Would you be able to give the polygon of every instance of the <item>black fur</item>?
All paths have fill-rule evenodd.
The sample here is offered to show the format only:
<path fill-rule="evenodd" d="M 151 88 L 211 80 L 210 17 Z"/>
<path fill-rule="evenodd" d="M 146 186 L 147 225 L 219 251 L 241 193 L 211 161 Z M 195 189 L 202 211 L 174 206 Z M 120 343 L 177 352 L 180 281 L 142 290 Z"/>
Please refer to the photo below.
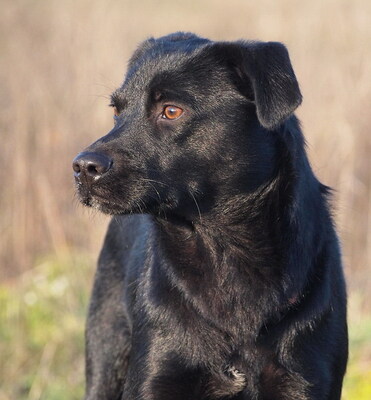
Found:
<path fill-rule="evenodd" d="M 328 206 L 329 190 L 316 179 L 307 160 L 302 133 L 293 112 L 301 102 L 301 94 L 285 47 L 279 43 L 245 42 L 213 42 L 185 32 L 145 41 L 131 58 L 125 83 L 112 94 L 112 101 L 119 113 L 113 129 L 78 156 L 74 164 L 78 191 L 83 203 L 113 216 L 99 261 L 87 325 L 87 400 L 187 400 L 207 399 L 264 400 L 339 400 L 347 358 L 346 295 L 338 242 Z M 180 107 L 184 113 L 176 120 L 164 119 L 163 108 L 168 105 Z"/>

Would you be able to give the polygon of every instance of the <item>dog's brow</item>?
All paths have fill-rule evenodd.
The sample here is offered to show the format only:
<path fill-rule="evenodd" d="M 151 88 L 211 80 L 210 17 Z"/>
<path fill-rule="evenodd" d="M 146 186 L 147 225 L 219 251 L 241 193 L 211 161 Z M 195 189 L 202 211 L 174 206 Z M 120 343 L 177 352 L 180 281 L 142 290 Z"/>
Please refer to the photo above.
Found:
<path fill-rule="evenodd" d="M 163 99 L 163 97 L 164 97 L 162 92 L 159 90 L 155 90 L 153 94 L 153 97 L 155 101 L 159 101 Z"/>
<path fill-rule="evenodd" d="M 191 105 L 195 104 L 195 99 L 193 95 L 187 91 L 180 89 L 182 88 L 172 89 L 168 88 L 164 86 L 160 88 L 156 88 L 153 93 L 152 96 L 153 101 L 158 102 L 170 101 L 177 102 L 183 104 L 185 103 Z"/>
<path fill-rule="evenodd" d="M 111 103 L 113 105 L 120 109 L 124 108 L 127 104 L 127 100 L 126 99 L 123 95 L 123 93 L 118 90 L 117 90 L 113 92 L 110 97 Z"/>

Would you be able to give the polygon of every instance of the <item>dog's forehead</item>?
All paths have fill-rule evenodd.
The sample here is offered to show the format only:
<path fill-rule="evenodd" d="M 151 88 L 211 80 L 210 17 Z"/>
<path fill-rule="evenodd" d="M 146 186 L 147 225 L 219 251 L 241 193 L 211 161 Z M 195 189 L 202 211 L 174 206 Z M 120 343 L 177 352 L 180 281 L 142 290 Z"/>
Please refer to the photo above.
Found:
<path fill-rule="evenodd" d="M 155 39 L 151 38 L 145 41 L 139 46 L 132 56 L 129 63 L 129 70 L 136 67 L 144 62 L 150 63 L 152 61 L 159 61 L 168 59 L 168 58 L 180 61 L 193 53 L 207 44 L 211 43 L 210 40 L 201 38 L 191 33 L 179 32 Z"/>
<path fill-rule="evenodd" d="M 185 71 L 186 69 L 191 70 L 193 65 L 196 69 L 200 60 L 199 56 L 203 49 L 211 41 L 197 38 L 198 39 L 186 40 L 167 40 L 159 39 L 151 41 L 149 44 L 144 43 L 134 54 L 129 64 L 126 76 L 121 89 L 127 91 L 133 89 L 137 91 L 146 89 L 148 85 L 155 77 L 168 73 L 174 74 Z"/>

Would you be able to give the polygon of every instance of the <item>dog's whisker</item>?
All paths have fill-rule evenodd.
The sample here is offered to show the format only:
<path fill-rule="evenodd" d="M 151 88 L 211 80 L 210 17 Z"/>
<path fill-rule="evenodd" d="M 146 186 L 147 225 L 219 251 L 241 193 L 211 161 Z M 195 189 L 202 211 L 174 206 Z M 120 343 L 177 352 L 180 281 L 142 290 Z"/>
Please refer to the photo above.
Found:
<path fill-rule="evenodd" d="M 199 217 L 199 221 L 202 225 L 202 217 L 199 205 L 197 201 L 195 196 L 191 190 L 190 192 L 189 192 L 194 201 L 195 204 L 198 212 Z"/>
<path fill-rule="evenodd" d="M 146 183 L 147 181 L 152 188 L 153 188 L 156 193 L 158 198 L 159 204 L 161 204 L 162 200 L 161 201 L 161 197 L 157 189 L 153 184 L 152 182 L 154 181 L 147 179 L 141 179 L 144 180 Z M 158 183 L 160 182 L 155 182 Z"/>

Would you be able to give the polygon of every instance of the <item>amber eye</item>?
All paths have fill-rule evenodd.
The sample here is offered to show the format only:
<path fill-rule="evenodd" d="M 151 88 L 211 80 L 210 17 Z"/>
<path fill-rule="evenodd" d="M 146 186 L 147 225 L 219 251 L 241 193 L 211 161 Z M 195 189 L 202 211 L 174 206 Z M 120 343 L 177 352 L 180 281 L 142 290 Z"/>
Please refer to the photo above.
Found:
<path fill-rule="evenodd" d="M 162 118 L 164 118 L 170 120 L 174 120 L 180 117 L 183 113 L 183 109 L 180 108 L 175 106 L 169 106 L 171 105 L 167 106 L 163 109 Z"/>

